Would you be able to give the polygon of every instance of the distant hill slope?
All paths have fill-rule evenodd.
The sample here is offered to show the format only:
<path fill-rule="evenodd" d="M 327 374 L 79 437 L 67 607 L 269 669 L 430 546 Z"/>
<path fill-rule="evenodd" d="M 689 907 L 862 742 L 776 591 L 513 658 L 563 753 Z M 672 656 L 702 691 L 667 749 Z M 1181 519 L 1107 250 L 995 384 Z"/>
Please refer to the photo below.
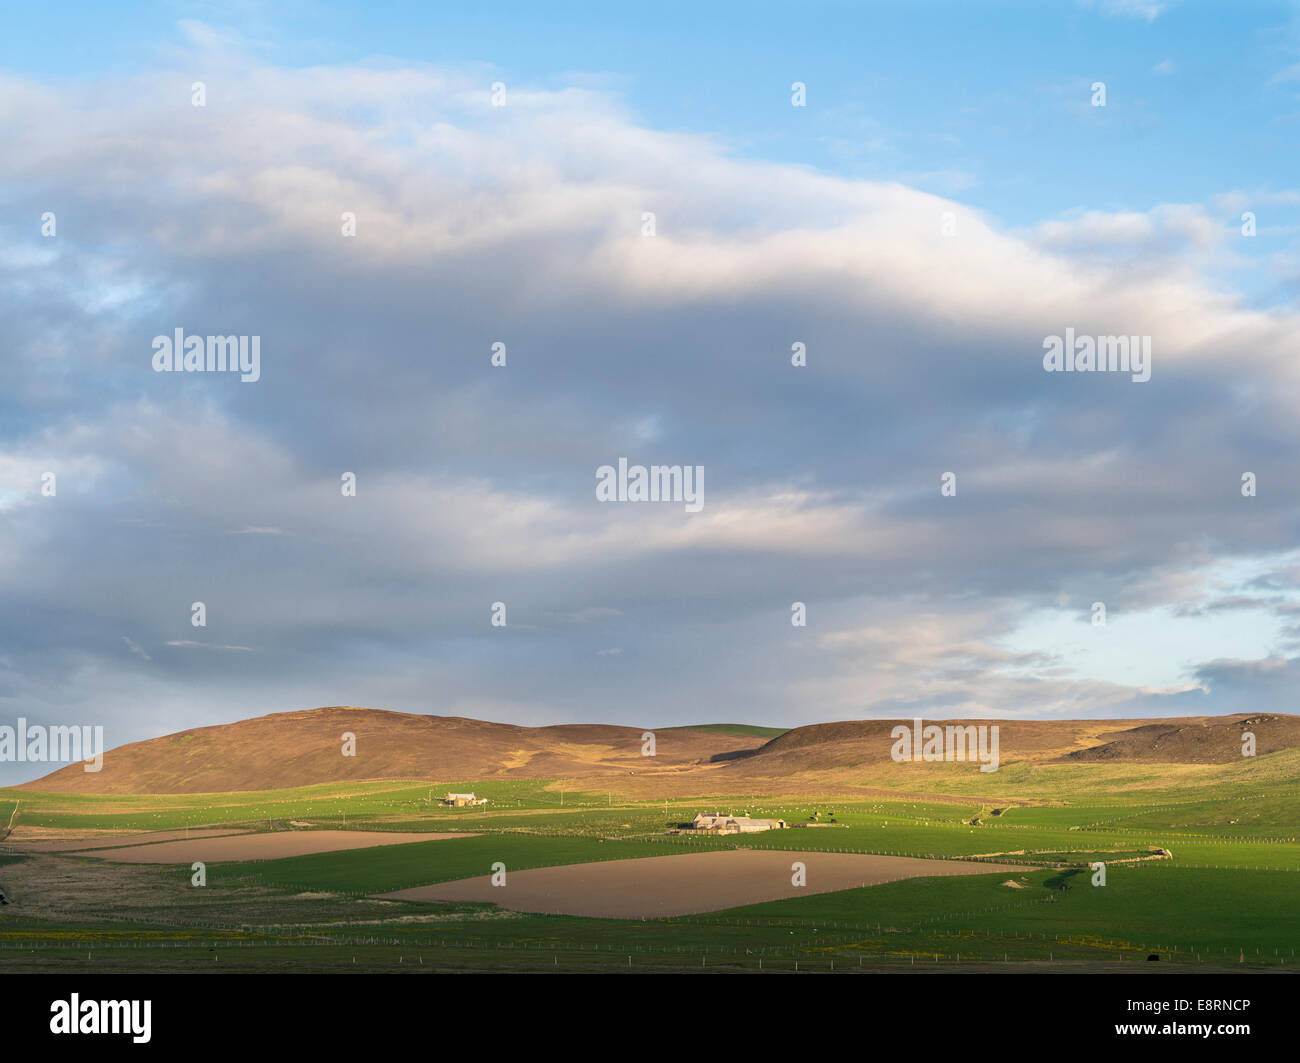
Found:
<path fill-rule="evenodd" d="M 86 773 L 78 762 L 17 788 L 90 794 L 187 794 L 279 789 L 331 782 L 379 779 L 423 779 L 460 783 L 498 778 L 569 779 L 622 776 L 626 785 L 666 792 L 720 793 L 733 783 L 750 783 L 760 791 L 782 780 L 860 785 L 865 774 L 892 777 L 893 727 L 912 720 L 849 721 L 810 725 L 787 731 L 727 724 L 655 730 L 656 756 L 642 756 L 642 728 L 592 724 L 533 727 L 351 707 L 331 707 L 270 715 L 226 725 L 198 728 L 109 750 L 100 773 Z M 1067 721 L 981 720 L 924 720 L 924 724 L 999 726 L 999 763 L 1095 763 L 1230 764 L 1243 762 L 1241 735 L 1254 732 L 1258 756 L 1300 748 L 1300 715 L 1254 714 L 1222 717 Z M 356 757 L 342 756 L 343 733 L 356 735 Z"/>
<path fill-rule="evenodd" d="M 1130 761 L 1154 763 L 1227 763 L 1242 760 L 1243 732 L 1254 734 L 1256 756 L 1300 747 L 1300 717 L 1280 714 L 1251 714 L 1238 716 L 1148 721 L 1113 735 L 1108 742 L 1067 754 L 1066 759 L 1079 762 L 1101 762 Z"/>
<path fill-rule="evenodd" d="M 1300 717 L 1276 714 L 1246 714 L 1230 716 L 1159 719 L 1052 721 L 996 720 L 923 720 L 924 725 L 997 725 L 999 729 L 999 761 L 1004 764 L 1022 761 L 1045 762 L 1135 762 L 1181 764 L 1233 763 L 1242 761 L 1242 732 L 1254 732 L 1258 756 L 1300 746 Z M 769 741 L 749 756 L 735 762 L 728 770 L 738 774 L 773 777 L 812 772 L 830 774 L 889 761 L 894 742 L 890 732 L 901 723 L 911 725 L 911 720 L 875 720 L 826 723 L 795 728 Z"/>
<path fill-rule="evenodd" d="M 655 757 L 642 756 L 642 728 L 587 724 L 532 727 L 350 707 L 331 707 L 269 715 L 236 723 L 194 729 L 123 746 L 106 752 L 102 771 L 88 774 L 78 762 L 19 788 L 80 793 L 125 794 L 209 793 L 285 788 L 339 780 L 406 778 L 457 781 L 493 778 L 565 778 L 674 770 L 757 747 L 762 738 L 689 730 L 657 731 Z M 356 735 L 356 757 L 342 756 L 344 732 Z"/>
<path fill-rule="evenodd" d="M 709 732 L 719 734 L 752 736 L 768 739 L 775 738 L 788 732 L 786 728 L 729 723 L 718 723 L 714 724 L 680 726 L 661 729 L 670 731 L 693 730 Z"/>

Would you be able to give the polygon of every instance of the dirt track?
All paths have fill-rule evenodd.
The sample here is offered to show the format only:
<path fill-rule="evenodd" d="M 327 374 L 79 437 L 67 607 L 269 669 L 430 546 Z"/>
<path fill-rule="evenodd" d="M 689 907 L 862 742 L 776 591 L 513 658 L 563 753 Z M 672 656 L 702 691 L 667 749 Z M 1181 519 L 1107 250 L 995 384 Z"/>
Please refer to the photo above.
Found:
<path fill-rule="evenodd" d="M 172 841 L 89 852 L 84 855 L 118 862 L 151 864 L 261 860 L 426 841 L 474 837 L 472 833 L 410 833 L 322 830 L 318 831 L 291 831 Z"/>
<path fill-rule="evenodd" d="M 656 918 L 701 913 L 772 900 L 855 888 L 909 878 L 1014 872 L 1023 873 L 1026 867 L 976 862 L 929 860 L 889 856 L 770 850 L 733 850 L 589 863 L 507 873 L 507 885 L 495 888 L 488 876 L 418 887 L 381 895 L 385 898 L 420 901 L 466 901 L 494 903 L 516 911 L 616 918 Z M 806 864 L 806 886 L 793 886 L 791 865 L 797 860 Z"/>

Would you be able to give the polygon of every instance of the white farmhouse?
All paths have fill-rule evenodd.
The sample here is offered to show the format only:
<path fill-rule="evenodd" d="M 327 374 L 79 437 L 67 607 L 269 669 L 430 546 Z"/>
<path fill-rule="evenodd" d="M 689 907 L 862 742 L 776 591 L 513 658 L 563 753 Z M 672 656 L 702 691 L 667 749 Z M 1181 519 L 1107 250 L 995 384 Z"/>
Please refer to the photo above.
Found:
<path fill-rule="evenodd" d="M 752 818 L 746 815 L 738 816 L 727 813 L 698 813 L 692 822 L 691 829 L 701 831 L 724 834 L 761 832 L 773 829 L 782 829 L 786 827 L 785 820 L 760 819 Z"/>

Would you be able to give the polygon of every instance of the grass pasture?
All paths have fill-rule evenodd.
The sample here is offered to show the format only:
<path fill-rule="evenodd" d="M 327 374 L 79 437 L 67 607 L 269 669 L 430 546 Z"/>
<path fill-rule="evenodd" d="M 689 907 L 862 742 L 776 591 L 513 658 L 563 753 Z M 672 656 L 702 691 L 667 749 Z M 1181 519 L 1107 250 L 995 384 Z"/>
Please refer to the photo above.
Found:
<path fill-rule="evenodd" d="M 1279 753 L 1270 764 L 1215 766 L 1102 765 L 1102 783 L 1076 765 L 1051 765 L 981 777 L 940 764 L 922 787 L 909 776 L 909 793 L 925 790 L 950 800 L 868 796 L 707 798 L 637 801 L 594 787 L 583 791 L 545 780 L 356 783 L 243 794 L 142 797 L 92 797 L 0 790 L 0 821 L 16 808 L 14 836 L 0 844 L 0 889 L 12 903 L 0 909 L 0 970 L 74 969 L 90 955 L 102 970 L 663 970 L 826 971 L 942 969 L 1129 969 L 1156 952 L 1167 969 L 1293 970 L 1300 961 L 1300 798 L 1287 783 L 1296 759 Z M 608 919 L 522 914 L 484 904 L 379 900 L 374 895 L 487 874 L 498 861 L 512 871 L 736 847 L 980 860 L 1023 867 L 1022 871 L 913 879 L 673 918 Z M 476 832 L 480 836 L 208 866 L 205 887 L 193 887 L 189 865 L 123 865 L 75 855 L 23 852 L 21 839 L 49 832 L 137 831 L 220 826 L 283 831 L 292 821 L 309 829 Z M 666 833 L 669 827 L 716 807 L 808 826 L 741 837 L 703 838 Z M 472 790 L 490 799 L 487 808 L 449 809 L 437 801 L 446 790 Z M 94 903 L 68 884 L 93 873 L 97 892 Z M 1096 862 L 1105 863 L 1105 886 L 1092 885 Z M 106 889 L 122 904 L 103 904 Z"/>

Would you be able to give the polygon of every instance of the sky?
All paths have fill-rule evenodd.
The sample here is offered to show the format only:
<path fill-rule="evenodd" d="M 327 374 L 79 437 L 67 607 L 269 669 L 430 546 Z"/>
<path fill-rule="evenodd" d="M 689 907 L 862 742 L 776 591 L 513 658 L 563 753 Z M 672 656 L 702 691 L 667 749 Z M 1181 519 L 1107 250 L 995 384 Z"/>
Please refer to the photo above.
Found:
<path fill-rule="evenodd" d="M 1295 298 L 1300 275 L 1300 12 L 1295 4 L 1074 0 L 1059 3 L 719 4 L 609 10 L 609 5 L 200 3 L 53 4 L 8 18 L 0 53 L 0 723 L 103 724 L 109 747 L 185 728 L 322 705 L 346 704 L 535 724 L 593 721 L 648 726 L 724 721 L 785 726 L 874 717 L 1090 718 L 1288 711 L 1300 663 L 1300 399 Z M 702 468 L 703 505 L 599 500 L 598 470 L 621 459 Z M 257 336 L 259 376 L 154 370 L 155 337 Z M 1148 341 L 1151 374 L 1047 372 L 1045 342 L 1067 333 Z M 0 783 L 33 777 L 33 766 L 0 763 Z"/>

